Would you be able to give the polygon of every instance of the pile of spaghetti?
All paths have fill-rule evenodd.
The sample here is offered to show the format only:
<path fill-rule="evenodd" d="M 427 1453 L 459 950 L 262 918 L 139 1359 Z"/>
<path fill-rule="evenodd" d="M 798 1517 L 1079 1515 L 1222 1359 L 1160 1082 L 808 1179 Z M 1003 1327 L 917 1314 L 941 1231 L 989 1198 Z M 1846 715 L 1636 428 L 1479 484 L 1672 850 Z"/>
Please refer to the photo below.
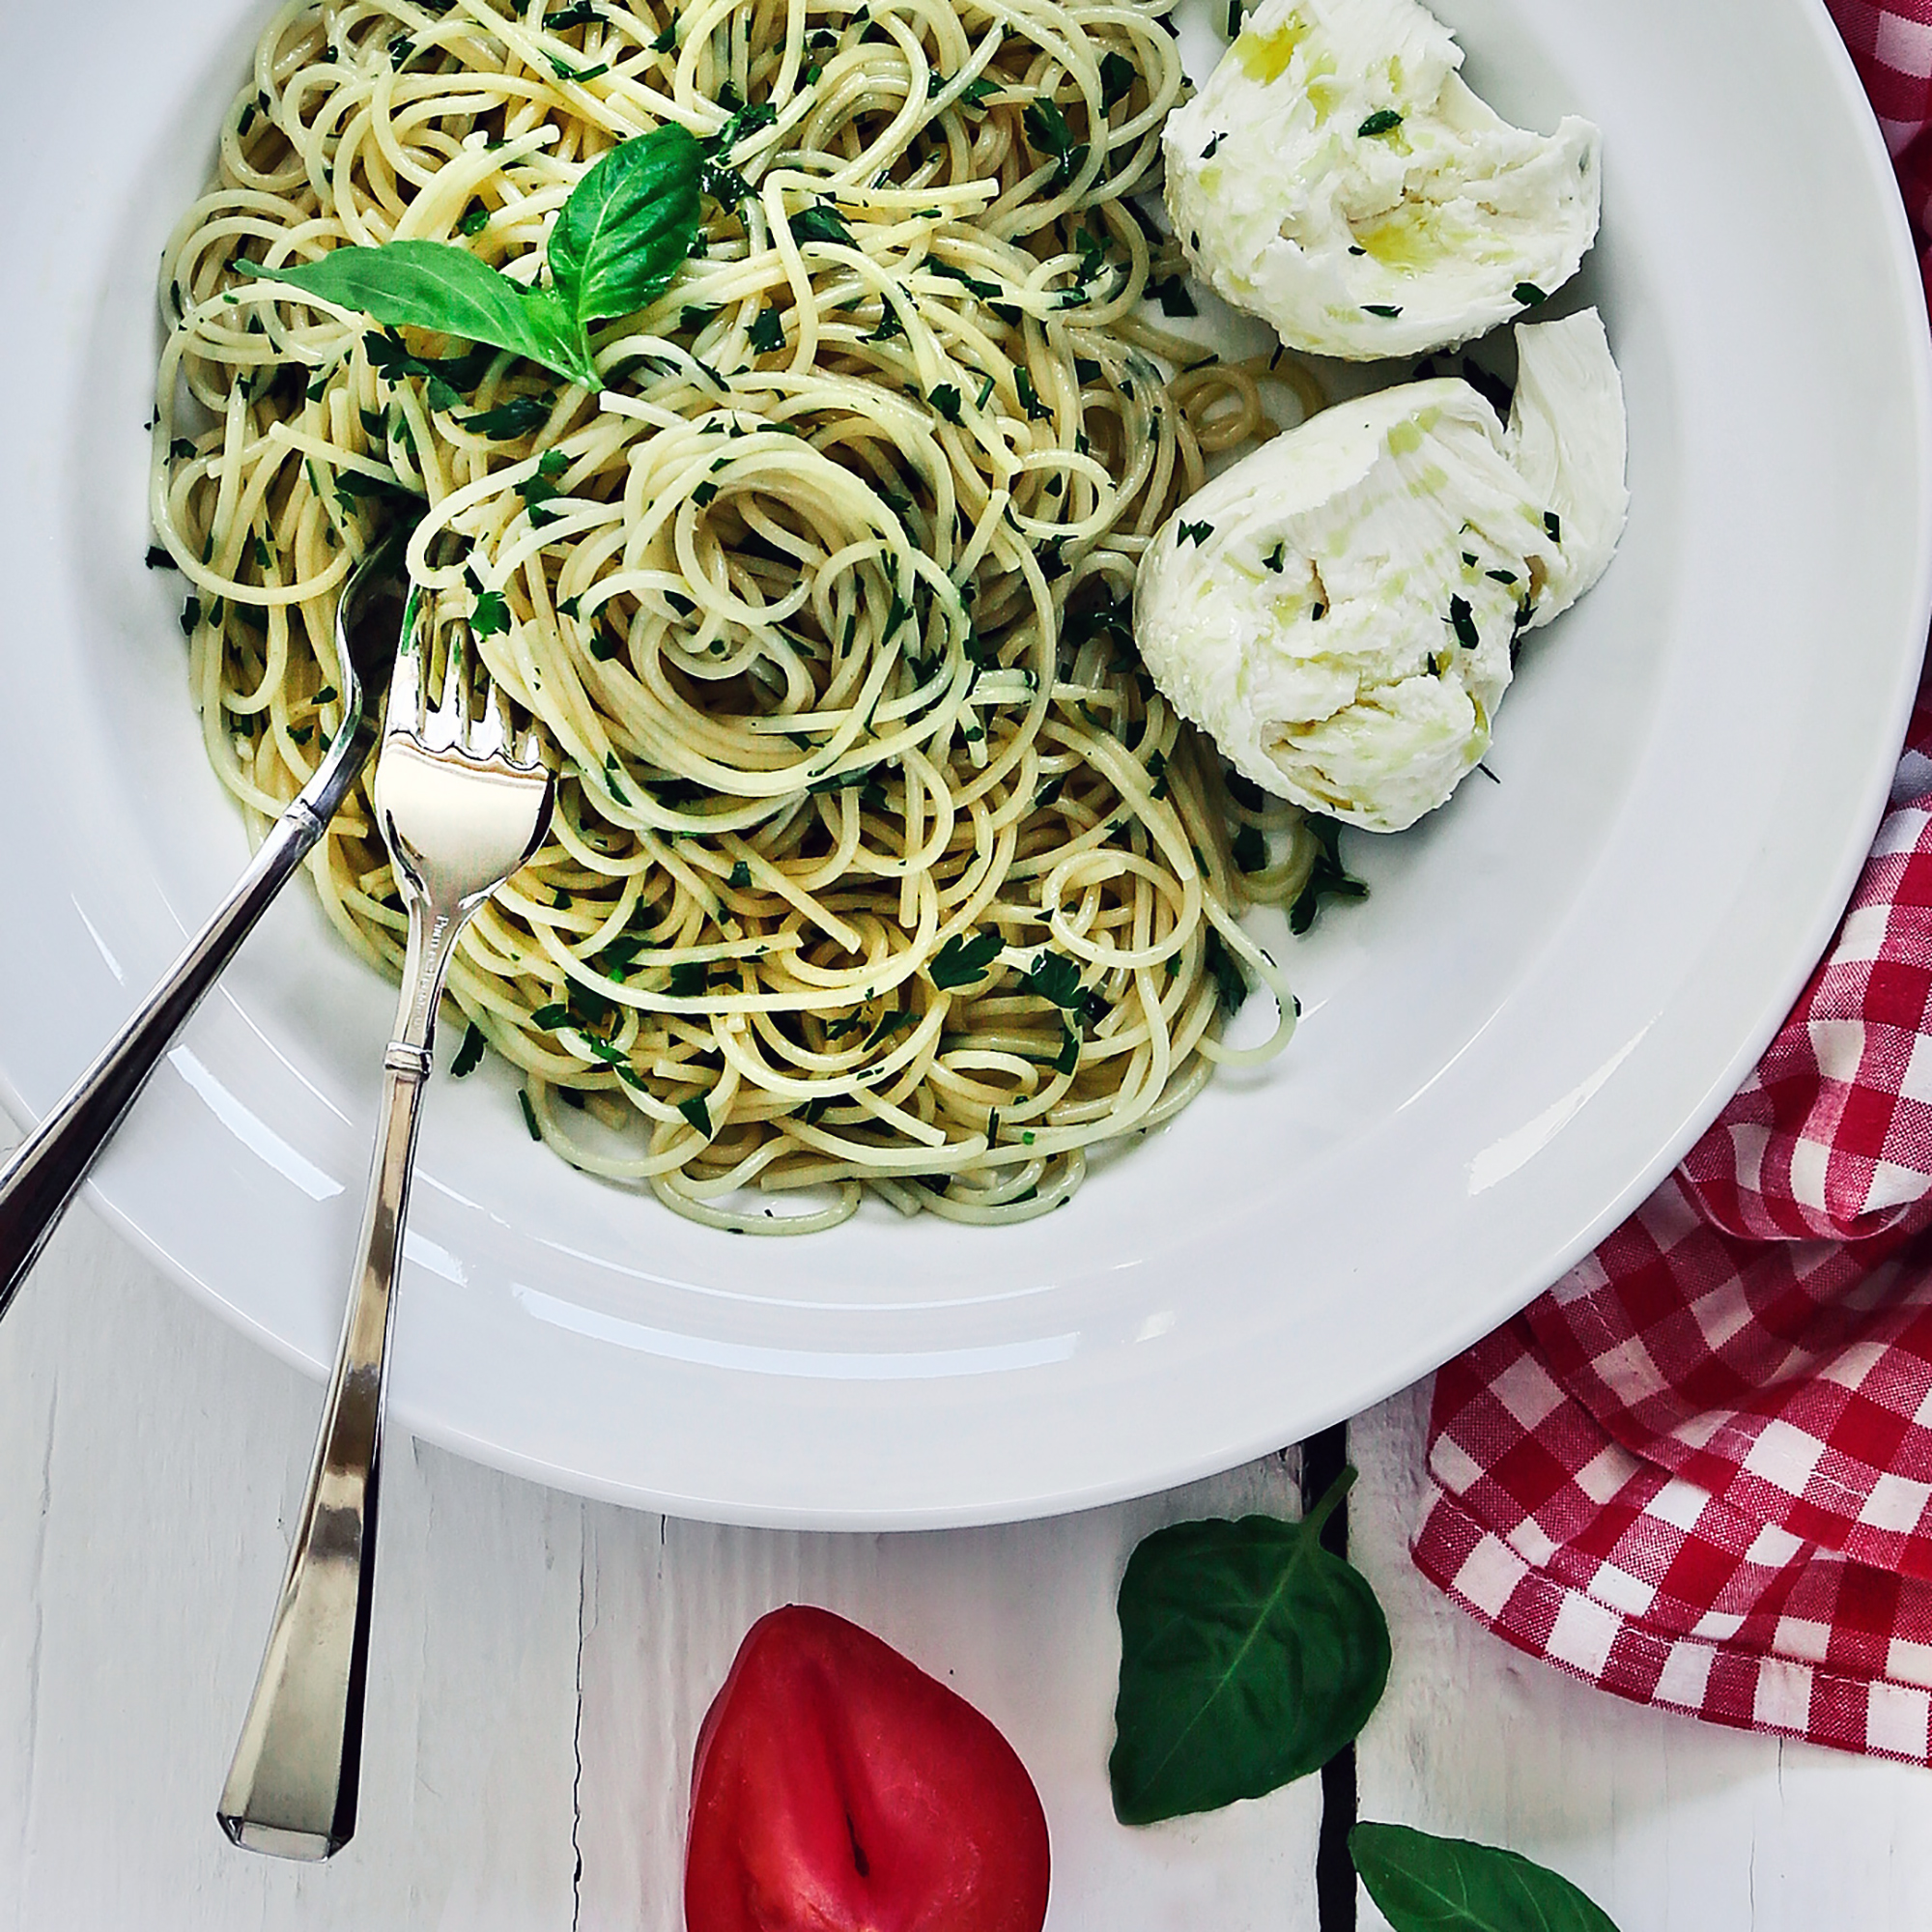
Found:
<path fill-rule="evenodd" d="M 1292 900 L 1321 854 L 1296 813 L 1239 786 L 1160 698 L 1132 650 L 1128 604 L 1139 553 L 1220 450 L 1268 433 L 1257 369 L 1207 359 L 1147 319 L 1169 260 L 1130 195 L 1157 185 L 1159 127 L 1184 84 L 1161 0 L 583 0 L 511 8 L 486 0 L 297 0 L 270 24 L 223 128 L 217 182 L 179 224 L 167 256 L 153 512 L 165 549 L 193 582 L 185 620 L 209 753 L 226 785 L 265 823 L 305 781 L 341 716 L 330 629 L 340 584 L 382 528 L 412 519 L 413 573 L 466 617 L 490 674 L 535 724 L 561 780 L 552 840 L 470 927 L 450 976 L 469 1067 L 488 1042 L 522 1069 L 530 1128 L 583 1169 L 648 1183 L 681 1213 L 759 1233 L 832 1225 L 871 1187 L 900 1207 L 987 1223 L 1044 1211 L 1079 1183 L 1090 1152 L 1171 1117 L 1221 1062 L 1276 1050 L 1292 1026 L 1293 996 L 1235 919 L 1254 899 Z M 570 188 L 614 144 L 673 121 L 707 144 L 702 230 L 666 296 L 598 333 L 599 394 L 509 355 L 369 323 L 242 271 L 402 238 L 455 242 L 526 280 Z M 395 971 L 406 923 L 364 796 L 341 812 L 312 868 L 329 917 L 367 956 Z M 1247 971 L 1280 1002 L 1273 1040 L 1240 1053 L 1219 1040 Z"/>

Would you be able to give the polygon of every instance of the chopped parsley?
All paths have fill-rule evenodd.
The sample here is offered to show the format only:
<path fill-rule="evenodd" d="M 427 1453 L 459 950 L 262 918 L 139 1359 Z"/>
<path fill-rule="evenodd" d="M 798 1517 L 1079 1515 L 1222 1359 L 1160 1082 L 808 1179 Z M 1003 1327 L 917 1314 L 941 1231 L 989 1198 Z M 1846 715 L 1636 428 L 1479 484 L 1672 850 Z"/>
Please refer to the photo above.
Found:
<path fill-rule="evenodd" d="M 1210 138 L 1203 150 L 1200 158 L 1205 161 L 1211 158 L 1217 151 L 1224 137 L 1222 133 L 1217 131 Z"/>
<path fill-rule="evenodd" d="M 1088 143 L 1076 143 L 1062 109 L 1052 99 L 1043 97 L 1029 103 L 1022 116 L 1026 136 L 1037 152 L 1056 162 L 1052 185 L 1057 186 L 1069 185 L 1085 164 L 1089 152 Z"/>
<path fill-rule="evenodd" d="M 1552 510 L 1547 510 L 1543 516 L 1544 526 L 1552 542 L 1560 544 L 1562 540 L 1561 522 L 1558 513 Z"/>
<path fill-rule="evenodd" d="M 495 440 L 516 440 L 536 433 L 548 422 L 554 406 L 554 396 L 545 394 L 519 396 L 490 409 L 458 419 L 463 427 Z"/>
<path fill-rule="evenodd" d="M 1305 822 L 1318 842 L 1317 858 L 1308 879 L 1290 910 L 1290 930 L 1298 935 L 1305 934 L 1314 926 L 1325 898 L 1359 899 L 1368 895 L 1368 886 L 1347 873 L 1339 854 L 1340 822 L 1312 814 Z"/>
<path fill-rule="evenodd" d="M 999 298 L 1004 291 L 999 283 L 976 277 L 960 267 L 929 256 L 921 266 L 928 272 L 959 282 L 980 298 L 990 300 Z"/>
<path fill-rule="evenodd" d="M 1003 949 L 1003 940 L 997 932 L 989 931 L 969 938 L 955 934 L 943 945 L 928 970 L 932 983 L 938 990 L 952 990 L 974 983 L 982 979 Z"/>
<path fill-rule="evenodd" d="M 1180 545 L 1191 541 L 1199 548 L 1213 532 L 1213 525 L 1205 521 L 1190 523 L 1183 520 L 1178 523 L 1177 548 Z"/>
<path fill-rule="evenodd" d="M 733 889 L 738 890 L 749 889 L 753 883 L 752 872 L 748 862 L 742 859 L 734 863 L 726 884 Z"/>
<path fill-rule="evenodd" d="M 1513 291 L 1514 298 L 1524 307 L 1533 308 L 1541 305 L 1548 299 L 1548 293 L 1536 285 L 1527 281 L 1518 282 Z"/>
<path fill-rule="evenodd" d="M 800 242 L 833 243 L 853 246 L 856 242 L 848 225 L 836 207 L 828 203 L 815 203 L 800 211 L 791 217 L 790 225 L 793 236 Z"/>
<path fill-rule="evenodd" d="M 1286 544 L 1284 540 L 1278 542 L 1270 552 L 1264 558 L 1264 567 L 1271 573 L 1280 573 L 1284 568 L 1286 549 Z"/>
<path fill-rule="evenodd" d="M 479 201 L 473 200 L 456 225 L 458 233 L 468 238 L 472 238 L 481 232 L 490 219 L 490 210 Z"/>
<path fill-rule="evenodd" d="M 534 1141 L 540 1141 L 542 1136 L 531 1101 L 526 1089 L 520 1089 L 518 1095 L 520 1107 L 530 1138 Z"/>
<path fill-rule="evenodd" d="M 1401 315 L 1403 309 L 1398 305 L 1374 303 L 1362 305 L 1364 312 L 1385 319 L 1395 319 Z"/>
<path fill-rule="evenodd" d="M 962 398 L 959 386 L 952 384 L 940 384 L 928 392 L 927 400 L 944 419 L 955 425 L 962 422 Z"/>
<path fill-rule="evenodd" d="M 1391 132 L 1403 124 L 1404 115 L 1395 109 L 1381 109 L 1371 114 L 1357 127 L 1358 137 L 1368 138 L 1379 136 Z"/>
<path fill-rule="evenodd" d="M 748 330 L 751 346 L 759 353 L 770 353 L 781 350 L 786 345 L 781 318 L 776 308 L 761 308 Z"/>
<path fill-rule="evenodd" d="M 1247 1000 L 1250 990 L 1239 961 L 1216 932 L 1209 929 L 1205 952 L 1205 964 L 1209 977 L 1215 984 L 1218 1004 L 1223 1013 L 1231 1018 L 1238 1012 Z"/>
<path fill-rule="evenodd" d="M 1197 306 L 1182 275 L 1176 273 L 1148 282 L 1147 291 L 1148 298 L 1158 301 L 1164 314 L 1170 317 L 1190 317 L 1198 314 Z"/>
<path fill-rule="evenodd" d="M 1450 622 L 1460 646 L 1469 650 L 1476 650 L 1480 643 L 1480 637 L 1469 603 L 1460 595 L 1452 595 L 1450 601 Z"/>
<path fill-rule="evenodd" d="M 706 1098 L 702 1094 L 677 1103 L 677 1110 L 694 1128 L 707 1141 L 713 1137 L 714 1129 Z"/>
<path fill-rule="evenodd" d="M 471 633 L 480 639 L 507 632 L 511 623 L 507 603 L 501 591 L 484 590 L 477 595 L 470 619 Z"/>
<path fill-rule="evenodd" d="M 1080 1049 L 1080 1037 L 1076 1029 L 1063 1015 L 1063 1040 L 1061 1049 L 1053 1064 L 1054 1070 L 1064 1075 L 1074 1073 L 1078 1064 Z"/>
<path fill-rule="evenodd" d="M 449 1069 L 451 1077 L 462 1078 L 473 1071 L 482 1059 L 486 1044 L 485 1036 L 477 1023 L 470 1021 Z"/>
<path fill-rule="evenodd" d="M 1102 111 L 1107 111 L 1129 95 L 1139 71 L 1132 61 L 1118 51 L 1110 51 L 1101 58 L 1099 68 L 1102 95 Z"/>

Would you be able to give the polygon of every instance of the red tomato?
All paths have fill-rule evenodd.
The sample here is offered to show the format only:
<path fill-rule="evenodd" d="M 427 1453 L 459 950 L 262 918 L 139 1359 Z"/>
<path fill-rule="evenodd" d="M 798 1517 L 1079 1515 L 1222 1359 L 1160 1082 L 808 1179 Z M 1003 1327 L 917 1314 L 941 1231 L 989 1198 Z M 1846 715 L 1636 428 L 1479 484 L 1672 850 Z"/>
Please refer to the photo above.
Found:
<path fill-rule="evenodd" d="M 684 1876 L 687 1932 L 1040 1932 L 1049 1894 L 1049 1847 L 1044 1813 L 1026 1769 L 994 1725 L 970 1705 L 872 1634 L 825 1609 L 796 1605 L 771 1612 L 750 1630 L 700 1731 L 695 1760 Z"/>

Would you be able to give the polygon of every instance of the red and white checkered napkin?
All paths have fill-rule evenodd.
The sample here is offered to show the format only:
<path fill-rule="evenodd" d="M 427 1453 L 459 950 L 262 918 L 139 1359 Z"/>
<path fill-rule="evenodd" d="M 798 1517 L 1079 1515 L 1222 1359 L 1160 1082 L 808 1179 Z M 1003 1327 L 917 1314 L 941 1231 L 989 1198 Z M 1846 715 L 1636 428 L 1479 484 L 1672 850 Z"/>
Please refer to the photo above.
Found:
<path fill-rule="evenodd" d="M 1836 941 L 1750 1080 L 1662 1187 L 1601 1248 L 1521 1316 L 1437 1374 L 1430 1434 L 1428 1502 L 1412 1548 L 1418 1566 L 1466 1609 L 1509 1641 L 1631 1699 L 1856 1750 L 1932 1763 L 1932 676 L 1927 676 L 1882 828 Z M 1831 0 L 1887 135 L 1921 241 L 1932 217 L 1932 0 Z"/>

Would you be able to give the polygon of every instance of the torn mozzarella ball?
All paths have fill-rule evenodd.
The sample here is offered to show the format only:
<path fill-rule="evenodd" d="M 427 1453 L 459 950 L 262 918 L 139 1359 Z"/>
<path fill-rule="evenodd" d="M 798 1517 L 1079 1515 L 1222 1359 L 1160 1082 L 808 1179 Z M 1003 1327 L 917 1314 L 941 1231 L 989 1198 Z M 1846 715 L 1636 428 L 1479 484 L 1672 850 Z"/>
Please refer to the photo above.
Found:
<path fill-rule="evenodd" d="M 1596 311 L 1516 329 L 1520 376 L 1507 430 L 1481 393 L 1460 378 L 1419 382 L 1329 409 L 1252 453 L 1190 497 L 1143 556 L 1135 597 L 1136 642 L 1158 687 L 1252 782 L 1308 809 L 1373 831 L 1400 831 L 1441 803 L 1484 755 L 1522 633 L 1549 621 L 1591 586 L 1608 563 L 1624 525 L 1625 417 L 1620 381 Z"/>
<path fill-rule="evenodd" d="M 1534 306 L 1571 278 L 1595 237 L 1600 213 L 1598 128 L 1571 116 L 1547 137 L 1501 121 L 1459 77 L 1462 53 L 1445 28 L 1415 0 L 1263 0 L 1199 95 L 1169 116 L 1164 134 L 1167 205 L 1193 270 L 1232 304 L 1265 318 L 1293 349 L 1351 359 L 1418 355 L 1468 340 Z"/>

